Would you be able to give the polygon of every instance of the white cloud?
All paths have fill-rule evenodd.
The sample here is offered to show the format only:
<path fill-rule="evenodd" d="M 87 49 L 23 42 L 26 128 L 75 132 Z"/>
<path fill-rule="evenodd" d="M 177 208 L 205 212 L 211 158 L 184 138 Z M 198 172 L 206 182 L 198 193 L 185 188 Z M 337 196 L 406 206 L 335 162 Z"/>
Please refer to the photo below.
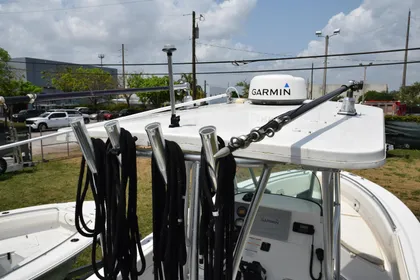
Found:
<path fill-rule="evenodd" d="M 205 41 L 239 47 L 243 45 L 232 43 L 229 38 L 241 29 L 245 20 L 256 4 L 257 0 L 234 0 L 218 3 L 213 0 L 194 1 L 156 0 L 150 1 L 116 0 L 112 2 L 104 2 L 100 0 L 76 0 L 72 1 L 46 0 L 16 1 L 0 2 L 0 14 L 2 18 L 0 25 L 1 46 L 10 52 L 13 57 L 26 56 L 82 63 L 98 63 L 97 53 L 105 53 L 104 63 L 121 63 L 120 51 L 122 42 L 126 48 L 126 63 L 162 62 L 166 60 L 166 56 L 161 50 L 164 44 L 168 43 L 175 44 L 178 50 L 174 55 L 174 61 L 191 61 L 191 33 L 192 9 L 196 10 L 196 17 L 204 15 L 204 21 L 198 21 L 200 28 L 200 41 Z M 208 50 L 203 46 L 197 44 L 197 56 L 199 60 L 208 60 L 221 58 L 219 49 Z M 166 67 L 127 67 L 128 71 L 167 72 Z M 188 71 L 190 67 L 176 67 L 175 71 Z M 50 9 L 50 11 L 29 13 L 28 11 L 41 11 Z M 231 58 L 237 53 L 230 51 Z M 228 59 L 230 55 L 224 55 L 223 59 Z M 108 5 L 118 3 L 120 5 Z"/>
<path fill-rule="evenodd" d="M 330 38 L 329 53 L 342 53 L 404 48 L 407 24 L 407 13 L 411 7 L 412 17 L 409 47 L 420 47 L 420 1 L 410 0 L 397 1 L 387 0 L 365 0 L 361 6 L 346 14 L 342 13 L 332 16 L 326 25 L 322 30 L 323 34 L 332 34 L 335 29 L 340 28 L 341 34 Z M 398 89 L 401 84 L 403 64 L 393 66 L 371 67 L 367 69 L 367 82 L 374 83 L 387 83 L 391 89 Z M 329 66 L 341 65 L 368 64 L 369 62 L 380 63 L 403 61 L 405 52 L 396 52 L 394 53 L 379 54 L 364 56 L 354 56 L 329 58 L 328 62 Z M 347 69 L 334 69 L 328 70 L 327 83 L 344 83 L 349 79 L 363 79 L 363 68 L 351 68 Z M 325 38 L 309 41 L 307 48 L 299 53 L 299 56 L 324 54 Z M 274 67 L 279 68 L 287 66 L 310 67 L 310 63 L 314 62 L 315 67 L 323 67 L 323 59 L 314 59 L 313 61 L 277 62 Z M 413 64 L 407 66 L 407 85 L 420 80 L 417 74 L 420 70 L 420 66 Z M 409 52 L 408 60 L 420 60 L 420 51 Z M 315 83 L 321 83 L 323 70 L 315 71 Z M 297 74 L 309 78 L 310 72 L 300 72 Z"/>
<path fill-rule="evenodd" d="M 197 61 L 220 60 L 229 60 L 260 57 L 263 55 L 251 51 L 262 51 L 232 40 L 233 36 L 243 31 L 244 23 L 257 4 L 257 0 L 233 0 L 227 1 L 205 0 L 157 0 L 133 3 L 132 0 L 55 0 L 0 0 L 0 46 L 8 50 L 13 57 L 26 56 L 82 63 L 99 63 L 98 53 L 105 53 L 104 63 L 121 63 L 120 51 L 122 42 L 126 46 L 126 63 L 163 62 L 167 59 L 161 49 L 165 43 L 176 44 L 177 51 L 174 55 L 174 61 L 191 61 L 191 11 L 196 10 L 198 19 L 201 13 L 204 17 L 204 21 L 199 21 L 200 31 L 200 38 L 197 42 L 221 46 L 225 48 L 217 48 L 202 44 L 197 44 Z M 404 48 L 407 12 L 411 7 L 413 16 L 410 43 L 411 47 L 420 46 L 420 0 L 365 0 L 361 6 L 346 14 L 340 13 L 331 17 L 322 30 L 324 34 L 330 33 L 337 28 L 341 28 L 341 34 L 330 39 L 329 53 L 339 53 L 383 49 Z M 286 61 L 268 63 L 253 63 L 238 67 L 231 65 L 197 65 L 197 71 L 268 69 L 310 67 L 312 61 L 316 67 L 322 67 L 322 59 Z M 377 83 L 389 83 L 392 88 L 397 88 L 401 82 L 402 65 L 397 66 L 373 67 L 368 69 L 368 80 Z M 399 53 L 329 59 L 329 65 L 356 64 L 373 60 L 403 60 L 403 52 Z M 202 85 L 205 78 L 209 84 L 216 86 L 226 86 L 228 82 L 232 85 L 237 81 L 250 78 L 256 74 L 233 75 L 199 75 L 198 80 Z M 345 83 L 349 78 L 358 79 L 363 78 L 363 68 L 328 70 L 328 83 Z M 324 50 L 324 39 L 316 39 L 308 42 L 307 48 L 296 54 L 303 55 L 322 54 Z M 166 67 L 152 66 L 150 67 L 127 67 L 127 71 L 166 72 Z M 407 83 L 411 83 L 419 79 L 416 72 L 420 67 L 416 65 L 408 65 Z M 191 66 L 175 66 L 175 72 L 190 72 Z M 409 60 L 420 59 L 420 50 L 409 54 Z M 321 83 L 322 70 L 315 72 L 315 83 Z M 306 78 L 310 76 L 310 72 L 291 72 Z M 52 11 L 26 13 L 42 10 L 56 10 Z M 232 48 L 247 50 L 241 53 Z M 100 5 L 100 7 L 76 8 Z"/>

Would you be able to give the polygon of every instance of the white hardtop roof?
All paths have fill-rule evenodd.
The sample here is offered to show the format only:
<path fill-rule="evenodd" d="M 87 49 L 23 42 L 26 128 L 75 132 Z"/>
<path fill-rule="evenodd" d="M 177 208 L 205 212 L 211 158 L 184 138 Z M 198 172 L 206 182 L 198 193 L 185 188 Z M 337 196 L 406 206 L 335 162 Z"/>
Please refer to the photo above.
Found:
<path fill-rule="evenodd" d="M 356 104 L 357 116 L 347 116 L 337 114 L 343 103 L 328 101 L 291 122 L 278 132 L 271 138 L 267 137 L 260 142 L 251 144 L 248 148 L 235 151 L 234 155 L 238 157 L 299 164 L 311 166 L 341 169 L 358 169 L 375 168 L 384 164 L 386 156 L 385 145 L 384 119 L 382 109 L 363 105 Z M 218 136 L 222 137 L 227 145 L 231 137 L 248 134 L 252 128 L 259 127 L 265 124 L 270 120 L 280 114 L 298 107 L 294 105 L 256 105 L 248 102 L 238 103 L 209 105 L 187 110 L 176 110 L 176 114 L 180 116 L 180 127 L 174 128 L 169 128 L 171 112 L 158 113 L 137 118 L 133 115 L 119 119 L 120 126 L 129 131 L 138 138 L 136 145 L 149 146 L 149 141 L 144 127 L 153 122 L 161 123 L 162 131 L 165 139 L 177 142 L 184 151 L 200 153 L 202 147 L 199 132 L 200 128 L 211 125 L 216 127 Z M 106 139 L 107 135 L 102 122 L 86 126 L 91 137 Z"/>

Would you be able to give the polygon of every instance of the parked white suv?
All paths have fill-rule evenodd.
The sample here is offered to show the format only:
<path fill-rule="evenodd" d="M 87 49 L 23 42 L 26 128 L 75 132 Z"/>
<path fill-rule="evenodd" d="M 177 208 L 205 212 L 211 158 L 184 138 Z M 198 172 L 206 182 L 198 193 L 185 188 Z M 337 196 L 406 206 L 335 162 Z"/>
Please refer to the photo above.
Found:
<path fill-rule="evenodd" d="M 26 126 L 31 128 L 35 130 L 44 130 L 50 128 L 57 128 L 66 127 L 70 126 L 71 121 L 77 118 L 83 118 L 85 122 L 89 122 L 89 118 L 86 119 L 82 114 L 75 110 L 77 114 L 72 112 L 68 113 L 67 110 L 63 111 L 59 110 L 61 111 L 46 112 L 35 118 L 30 118 L 26 120 Z"/>
<path fill-rule="evenodd" d="M 55 109 L 50 111 L 59 112 L 66 112 L 69 116 L 70 117 L 83 117 L 85 123 L 88 124 L 90 122 L 90 118 L 89 114 L 85 114 L 79 111 L 80 110 L 72 109 Z"/>

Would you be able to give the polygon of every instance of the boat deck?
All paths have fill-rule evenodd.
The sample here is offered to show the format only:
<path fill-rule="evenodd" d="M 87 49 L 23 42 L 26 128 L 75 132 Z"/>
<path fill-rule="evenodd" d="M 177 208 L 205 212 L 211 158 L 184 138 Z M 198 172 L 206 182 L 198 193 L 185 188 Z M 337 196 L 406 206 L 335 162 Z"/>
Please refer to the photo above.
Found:
<path fill-rule="evenodd" d="M 82 237 L 77 231 L 75 227 L 74 215 L 74 203 L 64 203 L 60 204 L 44 205 L 2 212 L 0 215 L 0 227 L 2 230 L 0 233 L 0 278 L 9 279 L 31 279 L 50 270 L 56 266 L 64 263 L 73 258 L 91 243 L 91 239 Z M 90 209 L 89 214 L 85 219 L 90 227 L 94 219 L 94 203 L 85 203 L 84 208 Z"/>

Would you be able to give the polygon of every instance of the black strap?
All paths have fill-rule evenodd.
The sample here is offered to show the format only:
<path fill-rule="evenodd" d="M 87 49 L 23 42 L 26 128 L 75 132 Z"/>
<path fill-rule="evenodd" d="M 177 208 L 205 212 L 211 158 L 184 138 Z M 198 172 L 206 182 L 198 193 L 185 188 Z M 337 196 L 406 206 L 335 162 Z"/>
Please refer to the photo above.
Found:
<path fill-rule="evenodd" d="M 207 159 L 203 148 L 201 154 L 200 177 L 200 195 L 201 199 L 202 215 L 200 225 L 200 253 L 203 257 L 204 267 L 204 280 L 223 279 L 232 279 L 233 263 L 233 239 L 232 235 L 234 230 L 234 180 L 236 172 L 236 162 L 231 154 L 218 160 L 217 164 L 219 164 L 217 182 L 217 189 L 216 194 L 212 193 L 212 182 L 209 175 Z M 219 149 L 224 148 L 224 141 L 218 136 Z M 216 195 L 214 205 L 212 199 Z M 212 213 L 218 213 L 215 217 Z"/>
<path fill-rule="evenodd" d="M 92 139 L 95 158 L 95 163 L 98 173 L 93 175 L 88 168 L 86 175 L 86 179 L 82 190 L 85 166 L 86 160 L 82 159 L 76 198 L 76 228 L 81 235 L 93 238 L 92 247 L 92 263 L 95 275 L 101 279 L 116 279 L 120 272 L 123 279 L 136 279 L 145 271 L 145 258 L 141 246 L 141 235 L 139 231 L 137 212 L 137 178 L 135 138 L 126 130 L 121 127 L 120 136 L 120 151 L 113 149 L 109 140 L 105 143 L 99 139 Z M 82 207 L 90 184 L 96 208 L 95 225 L 93 229 L 88 228 L 83 218 Z M 103 251 L 103 263 L 104 275 L 100 275 L 96 263 L 96 249 L 101 235 L 103 239 L 100 244 Z M 137 253 L 139 253 L 142 265 L 140 271 L 137 270 Z M 118 156 L 121 152 L 121 173 Z"/>
<path fill-rule="evenodd" d="M 184 210 L 186 187 L 186 173 L 184 155 L 178 144 L 172 141 L 165 140 L 165 157 L 168 182 L 165 183 L 156 162 L 154 156 L 152 156 L 152 184 L 153 216 L 153 238 L 154 280 L 162 279 L 165 274 L 165 280 L 178 279 L 183 279 L 183 267 L 186 262 L 185 227 L 184 214 Z"/>

